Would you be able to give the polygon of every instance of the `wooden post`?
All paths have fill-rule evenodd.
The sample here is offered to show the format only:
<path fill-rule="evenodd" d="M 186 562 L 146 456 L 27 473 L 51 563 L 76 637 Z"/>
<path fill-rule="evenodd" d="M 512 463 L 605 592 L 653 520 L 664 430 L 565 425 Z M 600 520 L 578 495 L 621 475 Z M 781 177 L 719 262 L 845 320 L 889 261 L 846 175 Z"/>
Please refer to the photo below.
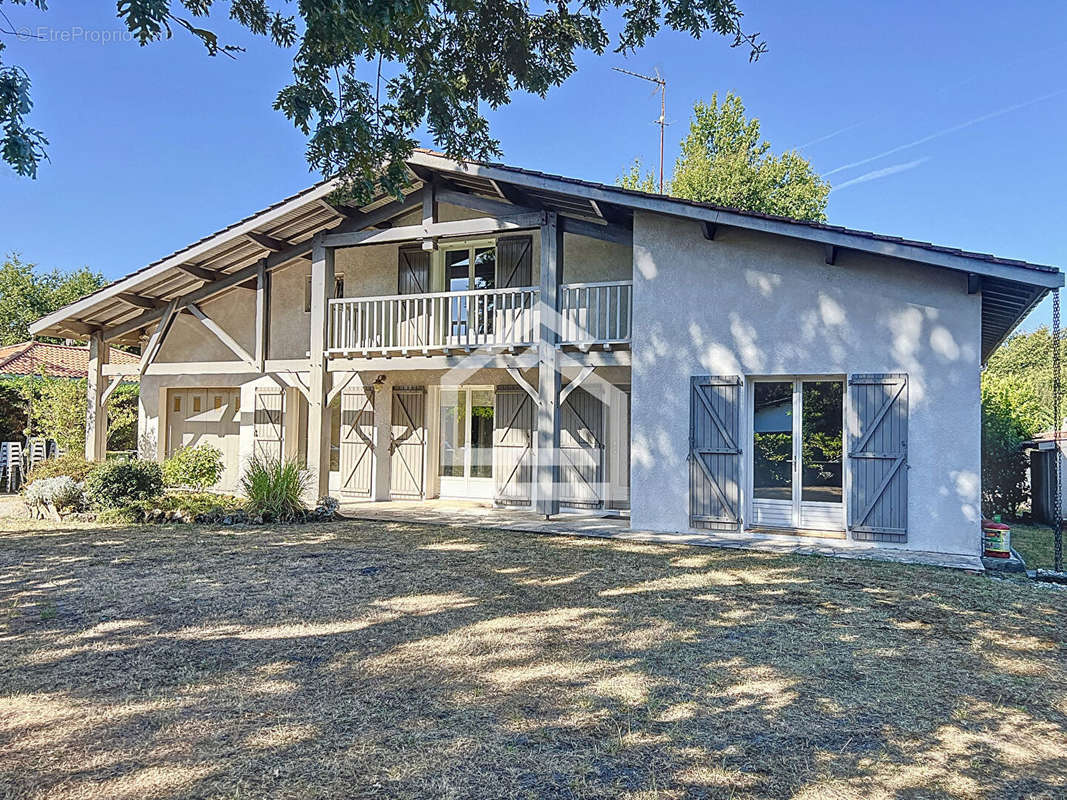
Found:
<path fill-rule="evenodd" d="M 267 343 L 269 300 L 269 274 L 266 268 L 266 259 L 262 259 L 258 265 L 256 289 L 255 345 L 254 354 L 257 370 L 262 374 L 265 370 L 265 363 L 267 356 Z"/>
<path fill-rule="evenodd" d="M 107 434 L 107 417 L 104 394 L 108 382 L 103 375 L 103 368 L 107 364 L 110 350 L 101 333 L 92 333 L 89 342 L 89 356 L 87 382 L 87 405 L 85 455 L 87 461 L 103 461 L 106 456 Z"/>
<path fill-rule="evenodd" d="M 538 354 L 539 358 L 538 389 L 540 404 L 537 411 L 537 426 L 536 499 L 538 511 L 547 517 L 559 513 L 558 487 L 559 475 L 560 420 L 559 411 L 560 377 L 558 348 L 559 290 L 563 269 L 563 233 L 555 212 L 546 212 L 541 226 Z"/>
<path fill-rule="evenodd" d="M 391 496 L 392 452 L 392 383 L 388 380 L 383 384 L 374 385 L 374 423 L 375 433 L 373 495 L 374 501 L 389 501 Z"/>
<path fill-rule="evenodd" d="M 422 209 L 423 225 L 428 227 L 438 222 L 437 185 L 436 176 L 433 176 L 430 180 L 426 181 L 422 191 Z"/>
<path fill-rule="evenodd" d="M 308 402 L 307 467 L 311 475 L 311 486 L 317 498 L 329 493 L 329 466 L 331 429 L 329 411 L 327 405 L 327 383 L 326 354 L 329 333 L 327 309 L 335 278 L 334 249 L 325 247 L 322 241 L 322 234 L 316 234 L 312 252 L 311 286 L 309 392 Z"/>

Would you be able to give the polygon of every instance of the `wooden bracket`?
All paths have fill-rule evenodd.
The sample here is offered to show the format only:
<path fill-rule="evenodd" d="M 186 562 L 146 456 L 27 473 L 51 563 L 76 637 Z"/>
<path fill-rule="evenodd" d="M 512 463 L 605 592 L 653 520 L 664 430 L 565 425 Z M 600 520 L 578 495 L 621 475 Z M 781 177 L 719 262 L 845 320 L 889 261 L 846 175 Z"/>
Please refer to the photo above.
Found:
<path fill-rule="evenodd" d="M 196 304 L 190 303 L 186 307 L 191 314 L 199 320 L 202 325 L 215 335 L 217 339 L 239 358 L 253 368 L 257 368 L 257 359 L 250 354 L 228 333 L 215 322 L 208 317 Z"/>
<path fill-rule="evenodd" d="M 123 376 L 120 375 L 111 377 L 108 385 L 101 394 L 100 402 L 102 407 L 107 404 L 111 396 L 117 388 L 123 381 Z"/>
<path fill-rule="evenodd" d="M 299 373 L 286 371 L 288 372 L 270 372 L 266 373 L 276 385 L 283 389 L 288 388 L 295 388 L 301 393 L 308 402 L 310 402 L 310 387 L 302 381 Z M 292 382 L 283 379 L 286 376 L 293 378 Z"/>
<path fill-rule="evenodd" d="M 357 373 L 351 372 L 346 375 L 342 381 L 338 382 L 336 373 L 334 374 L 335 384 L 332 389 L 328 392 L 326 404 L 328 407 L 343 391 L 352 381 L 356 377 Z"/>
<path fill-rule="evenodd" d="M 565 386 L 561 389 L 560 393 L 559 402 L 561 406 L 570 394 L 582 384 L 594 371 L 596 367 L 587 365 L 581 369 L 577 376 Z"/>
<path fill-rule="evenodd" d="M 539 407 L 542 405 L 538 391 L 528 382 L 523 377 L 519 369 L 513 366 L 507 366 L 505 369 L 512 378 L 532 399 L 535 405 Z"/>
<path fill-rule="evenodd" d="M 176 315 L 178 300 L 176 299 L 170 302 L 164 310 L 157 326 L 142 352 L 139 366 L 138 377 L 143 376 L 148 367 L 152 364 L 158 354 L 166 334 Z"/>

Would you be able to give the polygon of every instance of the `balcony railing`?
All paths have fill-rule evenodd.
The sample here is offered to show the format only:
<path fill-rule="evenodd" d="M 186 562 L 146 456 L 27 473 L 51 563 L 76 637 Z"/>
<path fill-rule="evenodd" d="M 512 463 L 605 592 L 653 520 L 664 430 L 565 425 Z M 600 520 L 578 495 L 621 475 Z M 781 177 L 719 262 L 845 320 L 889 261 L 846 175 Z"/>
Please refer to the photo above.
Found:
<path fill-rule="evenodd" d="M 530 346 L 537 340 L 537 290 L 534 286 L 514 289 L 484 290 L 361 298 L 343 298 L 330 301 L 331 336 L 330 352 L 335 354 L 374 351 L 441 350 L 490 346 Z"/>
<path fill-rule="evenodd" d="M 516 348 L 533 346 L 537 342 L 540 317 L 538 306 L 539 292 L 536 287 L 334 299 L 329 302 L 330 338 L 329 354 L 337 355 L 388 353 L 435 352 L 484 347 Z M 630 337 L 632 281 L 563 285 L 560 292 L 559 336 L 561 344 L 587 346 L 628 342 Z"/>
<path fill-rule="evenodd" d="M 584 346 L 624 343 L 629 342 L 631 337 L 632 281 L 601 282 L 567 284 L 561 287 L 560 315 L 561 321 L 560 340 L 562 344 Z"/>

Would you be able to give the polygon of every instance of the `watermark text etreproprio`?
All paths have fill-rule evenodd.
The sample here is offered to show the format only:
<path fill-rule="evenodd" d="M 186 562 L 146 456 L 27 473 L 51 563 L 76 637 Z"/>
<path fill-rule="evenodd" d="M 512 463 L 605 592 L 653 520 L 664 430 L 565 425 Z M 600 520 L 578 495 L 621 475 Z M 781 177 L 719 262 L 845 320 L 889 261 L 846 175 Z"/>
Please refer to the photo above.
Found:
<path fill-rule="evenodd" d="M 93 44 L 107 44 L 132 41 L 134 37 L 133 33 L 127 29 L 109 29 L 87 28 L 80 26 L 61 28 L 46 26 L 24 27 L 17 30 L 17 36 L 21 39 L 25 39 L 58 43 L 74 43 L 85 42 Z"/>

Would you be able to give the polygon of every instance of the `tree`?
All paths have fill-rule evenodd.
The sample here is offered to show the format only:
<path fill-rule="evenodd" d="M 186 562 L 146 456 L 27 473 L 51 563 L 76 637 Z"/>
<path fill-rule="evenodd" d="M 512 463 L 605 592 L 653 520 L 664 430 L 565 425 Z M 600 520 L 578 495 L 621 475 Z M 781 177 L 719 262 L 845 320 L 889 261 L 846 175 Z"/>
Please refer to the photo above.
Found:
<path fill-rule="evenodd" d="M 658 184 L 654 173 L 650 170 L 642 175 L 641 163 L 639 159 L 635 159 L 628 172 L 619 177 L 617 180 L 618 185 L 626 189 L 650 193 L 654 193 L 658 192 Z"/>
<path fill-rule="evenodd" d="M 998 386 L 982 385 L 982 489 L 983 511 L 988 517 L 998 512 L 1016 517 L 1020 505 L 1029 498 L 1029 484 L 1027 475 L 1028 457 L 1022 445 L 1029 435 L 1024 418 L 1025 392 L 1003 383 Z"/>
<path fill-rule="evenodd" d="M 416 145 L 415 132 L 424 125 L 436 145 L 451 157 L 486 158 L 501 151 L 481 110 L 506 105 L 515 91 L 544 95 L 575 72 L 577 52 L 585 50 L 602 55 L 612 42 L 604 21 L 622 18 L 613 51 L 624 54 L 633 52 L 664 27 L 699 37 L 709 31 L 732 39 L 732 46 L 746 48 L 752 61 L 766 51 L 758 33 L 745 33 L 735 0 L 562 0 L 545 5 L 503 0 L 425 2 L 343 3 L 336 0 L 303 0 L 297 6 L 300 19 L 277 10 L 282 0 L 228 0 L 229 17 L 253 34 L 283 48 L 295 47 L 292 82 L 280 90 L 274 103 L 308 139 L 307 159 L 325 175 L 340 175 L 351 194 L 364 198 L 378 185 L 395 193 L 405 184 L 403 162 Z M 236 56 L 243 48 L 223 41 L 201 22 L 219 4 L 214 0 L 117 0 L 117 15 L 142 46 L 171 36 L 176 27 L 202 41 L 209 55 Z M 45 152 L 45 137 L 26 123 L 32 107 L 29 76 L 19 67 L 0 65 L 0 121 L 3 125 L 2 155 L 19 174 L 33 177 Z M 45 0 L 11 0 L 15 3 L 45 9 Z"/>
<path fill-rule="evenodd" d="M 103 276 L 84 267 L 70 271 L 56 269 L 42 273 L 36 272 L 34 265 L 22 261 L 17 254 L 12 254 L 0 267 L 0 345 L 7 345 L 25 341 L 30 338 L 29 325 L 37 319 L 68 304 L 105 285 Z"/>
<path fill-rule="evenodd" d="M 982 376 L 983 387 L 1002 391 L 1009 388 L 1015 391 L 1019 398 L 1019 415 L 1029 435 L 1034 435 L 1044 430 L 1061 427 L 1053 417 L 1052 336 L 1048 326 L 1040 326 L 1036 331 L 1015 334 L 1007 339 L 990 357 Z M 1067 413 L 1067 385 L 1061 388 L 1061 409 Z M 1061 359 L 1067 354 L 1061 340 Z"/>
<path fill-rule="evenodd" d="M 714 93 L 709 104 L 699 101 L 695 104 L 688 134 L 681 144 L 681 151 L 674 166 L 673 176 L 664 191 L 674 196 L 744 210 L 814 221 L 824 221 L 830 186 L 814 170 L 809 162 L 793 150 L 776 156 L 772 151 L 770 143 L 761 139 L 760 124 L 757 118 L 747 119 L 741 98 L 729 92 L 721 104 Z M 635 161 L 629 172 L 617 180 L 622 187 L 655 191 L 651 172 L 642 177 L 640 161 Z"/>

